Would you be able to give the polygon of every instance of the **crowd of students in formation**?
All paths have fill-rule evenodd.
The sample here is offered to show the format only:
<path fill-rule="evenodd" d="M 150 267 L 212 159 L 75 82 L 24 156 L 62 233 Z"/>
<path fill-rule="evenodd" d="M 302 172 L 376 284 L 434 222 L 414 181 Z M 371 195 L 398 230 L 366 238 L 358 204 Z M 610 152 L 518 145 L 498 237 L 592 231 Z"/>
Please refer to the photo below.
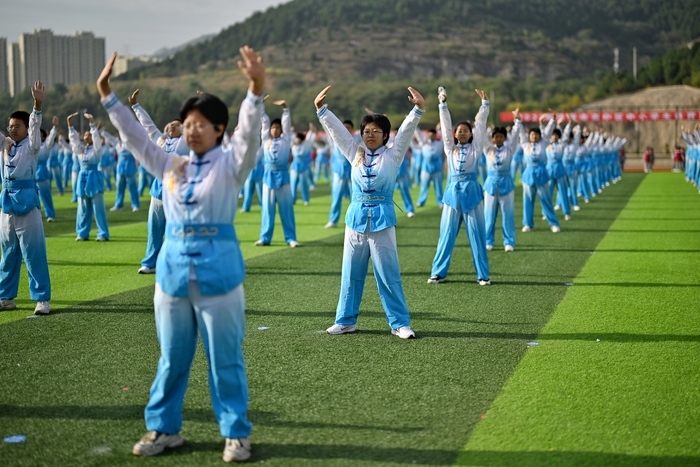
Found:
<path fill-rule="evenodd" d="M 681 126 L 681 133 L 682 139 L 686 142 L 687 147 L 684 153 L 679 146 L 674 152 L 674 171 L 684 171 L 686 181 L 691 183 L 700 190 L 700 124 L 694 129 L 687 129 Z M 676 151 L 679 153 L 676 156 Z"/>
<path fill-rule="evenodd" d="M 453 124 L 445 88 L 438 88 L 439 126 L 424 133 L 417 125 L 425 111 L 425 100 L 418 90 L 408 87 L 411 110 L 397 129 L 384 114 L 367 111 L 356 132 L 353 121 L 338 118 L 326 103 L 332 87 L 323 88 L 314 101 L 323 134 L 310 122 L 307 132 L 293 131 L 292 116 L 285 100 L 272 102 L 283 109 L 281 118 L 271 120 L 265 112 L 265 68 L 255 50 L 241 47 L 240 71 L 249 81 L 248 95 L 241 104 L 235 132 L 227 133 L 228 109 L 217 97 L 204 93 L 188 99 L 161 131 L 138 101 L 139 90 L 128 96 L 129 108 L 113 94 L 108 84 L 116 54 L 110 58 L 97 83 L 102 102 L 118 134 L 107 133 L 90 114 L 67 116 L 68 142 L 54 116 L 50 132 L 41 131 L 44 87 L 38 80 L 32 88 L 33 112 L 14 112 L 9 119 L 9 137 L 0 136 L 3 154 L 0 230 L 0 310 L 14 309 L 22 259 L 28 269 L 31 300 L 37 301 L 36 314 L 49 314 L 51 290 L 40 202 L 48 222 L 57 220 L 52 200 L 52 182 L 61 196 L 69 183 L 77 206 L 76 241 L 88 241 L 94 216 L 97 227 L 96 241 L 110 240 L 104 190 L 111 190 L 114 173 L 117 196 L 111 211 L 122 210 L 127 189 L 133 212 L 140 209 L 139 196 L 150 186 L 147 250 L 138 273 L 156 274 L 154 305 L 161 355 L 145 414 L 148 433 L 132 448 L 135 455 L 150 456 L 181 445 L 182 403 L 199 332 L 209 365 L 213 408 L 225 442 L 224 461 L 240 461 L 250 458 L 247 384 L 242 349 L 245 326 L 243 285 L 245 268 L 234 226 L 239 196 L 243 197 L 241 213 L 249 212 L 256 194 L 263 214 L 257 246 L 271 245 L 278 208 L 285 240 L 291 248 L 298 247 L 294 207 L 312 203 L 310 192 L 322 177 L 332 184 L 328 230 L 339 225 L 343 198 L 350 198 L 346 214 L 340 290 L 334 323 L 326 332 L 333 335 L 355 332 L 370 258 L 391 334 L 406 339 L 415 337 L 403 289 L 396 240 L 395 190 L 399 189 L 406 217 L 415 217 L 417 207 L 425 206 L 431 191 L 442 211 L 437 245 L 428 284 L 439 284 L 446 280 L 457 236 L 463 224 L 468 237 L 478 285 L 491 285 L 488 252 L 496 247 L 497 214 L 500 210 L 503 250 L 512 253 L 516 247 L 514 199 L 516 175 L 520 174 L 523 190 L 522 233 L 534 231 L 535 199 L 540 199 L 541 214 L 554 234 L 561 231 L 559 210 L 565 222 L 622 175 L 619 153 L 626 139 L 578 125 L 568 116 L 550 110 L 535 127 L 525 128 L 516 109 L 513 127 L 488 127 L 489 101 L 485 91 L 475 90 L 482 104 L 472 122 L 463 115 Z M 686 178 L 697 186 L 700 181 L 700 128 L 682 133 L 688 147 Z M 90 128 L 81 136 L 75 128 L 76 118 L 85 118 Z M 414 205 L 410 189 L 420 185 L 420 194 Z"/>

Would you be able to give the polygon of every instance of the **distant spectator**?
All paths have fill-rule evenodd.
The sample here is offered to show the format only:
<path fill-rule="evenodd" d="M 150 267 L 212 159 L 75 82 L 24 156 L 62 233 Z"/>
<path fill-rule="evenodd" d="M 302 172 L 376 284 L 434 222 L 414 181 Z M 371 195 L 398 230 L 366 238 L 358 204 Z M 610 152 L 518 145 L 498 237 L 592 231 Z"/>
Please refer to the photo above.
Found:
<path fill-rule="evenodd" d="M 653 171 L 653 167 L 655 158 L 654 151 L 653 147 L 649 146 L 645 152 L 643 158 L 644 156 L 644 171 L 645 173 L 649 173 Z"/>
<path fill-rule="evenodd" d="M 676 146 L 673 152 L 673 167 L 672 171 L 675 172 L 681 172 L 683 169 L 683 154 L 680 146 Z"/>
<path fill-rule="evenodd" d="M 626 153 L 624 147 L 618 151 L 619 160 L 621 172 L 624 171 L 624 166 L 626 159 Z"/>

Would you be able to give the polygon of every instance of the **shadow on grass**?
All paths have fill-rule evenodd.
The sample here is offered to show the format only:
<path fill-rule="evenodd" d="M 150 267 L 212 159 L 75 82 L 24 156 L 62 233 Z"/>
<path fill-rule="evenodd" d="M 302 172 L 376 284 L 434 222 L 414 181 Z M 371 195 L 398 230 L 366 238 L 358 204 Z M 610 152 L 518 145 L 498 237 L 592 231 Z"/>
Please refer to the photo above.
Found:
<path fill-rule="evenodd" d="M 0 404 L 0 419 L 5 418 L 55 419 L 92 420 L 141 420 L 144 416 L 144 405 L 84 406 L 75 405 L 65 406 L 19 406 L 4 404 Z M 403 427 L 375 425 L 367 425 L 286 420 L 280 419 L 275 412 L 249 411 L 247 416 L 253 424 L 272 427 L 308 429 L 322 429 L 363 430 L 384 431 L 398 433 L 412 433 L 424 431 L 425 427 Z M 211 408 L 184 408 L 183 413 L 183 420 L 202 423 L 217 423 Z"/>

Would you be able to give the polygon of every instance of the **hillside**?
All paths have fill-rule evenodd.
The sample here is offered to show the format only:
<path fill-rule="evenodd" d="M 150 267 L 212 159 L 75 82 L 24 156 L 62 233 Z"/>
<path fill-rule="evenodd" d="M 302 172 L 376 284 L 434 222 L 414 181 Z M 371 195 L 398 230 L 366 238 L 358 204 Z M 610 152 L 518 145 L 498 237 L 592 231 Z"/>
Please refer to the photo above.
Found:
<path fill-rule="evenodd" d="M 553 81 L 562 78 L 587 76 L 596 70 L 609 70 L 612 66 L 614 47 L 620 48 L 620 67 L 631 69 L 632 47 L 637 47 L 641 64 L 673 47 L 686 43 L 700 35 L 700 3 L 694 0 L 662 1 L 638 0 L 590 0 L 584 3 L 559 0 L 531 0 L 527 2 L 514 2 L 507 0 L 400 0 L 393 2 L 377 2 L 366 0 L 295 0 L 289 3 L 255 14 L 245 21 L 229 27 L 208 41 L 188 47 L 162 63 L 141 71 L 146 76 L 174 76 L 200 68 L 212 69 L 230 64 L 235 58 L 239 46 L 246 43 L 262 51 L 269 65 L 301 71 L 306 78 L 323 79 L 353 76 L 372 78 L 384 75 L 394 78 L 445 77 L 461 79 L 475 75 Z M 138 72 L 126 78 L 137 78 Z"/>

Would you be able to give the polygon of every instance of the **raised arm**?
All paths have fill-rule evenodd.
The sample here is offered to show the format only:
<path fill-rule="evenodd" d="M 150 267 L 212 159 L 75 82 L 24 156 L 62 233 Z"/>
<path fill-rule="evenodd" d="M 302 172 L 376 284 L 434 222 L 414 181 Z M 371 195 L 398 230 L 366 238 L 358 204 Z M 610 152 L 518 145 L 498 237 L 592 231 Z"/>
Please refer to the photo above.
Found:
<path fill-rule="evenodd" d="M 486 124 L 489 113 L 489 102 L 487 94 L 484 91 L 476 89 L 476 93 L 481 97 L 481 106 L 475 118 L 475 126 L 473 134 L 473 144 L 476 154 L 480 156 L 483 151 L 485 143 L 488 139 L 486 136 Z"/>
<path fill-rule="evenodd" d="M 328 108 L 324 103 L 331 86 L 326 86 L 317 96 L 314 101 L 318 118 L 328 137 L 330 143 L 336 146 L 348 161 L 352 162 L 359 146 L 352 135 L 342 123 Z"/>
<path fill-rule="evenodd" d="M 128 99 L 134 113 L 141 124 L 148 134 L 150 139 L 155 143 L 162 136 L 162 132 L 157 127 L 145 109 L 140 104 L 137 100 L 140 90 L 136 89 Z"/>
<path fill-rule="evenodd" d="M 30 118 L 28 131 L 29 139 L 29 144 L 31 152 L 36 156 L 38 154 L 41 147 L 41 134 L 40 130 L 42 119 L 42 115 L 41 113 L 44 96 L 45 88 L 41 81 L 36 81 L 31 89 L 31 93 L 34 100 L 33 112 L 30 114 Z"/>

